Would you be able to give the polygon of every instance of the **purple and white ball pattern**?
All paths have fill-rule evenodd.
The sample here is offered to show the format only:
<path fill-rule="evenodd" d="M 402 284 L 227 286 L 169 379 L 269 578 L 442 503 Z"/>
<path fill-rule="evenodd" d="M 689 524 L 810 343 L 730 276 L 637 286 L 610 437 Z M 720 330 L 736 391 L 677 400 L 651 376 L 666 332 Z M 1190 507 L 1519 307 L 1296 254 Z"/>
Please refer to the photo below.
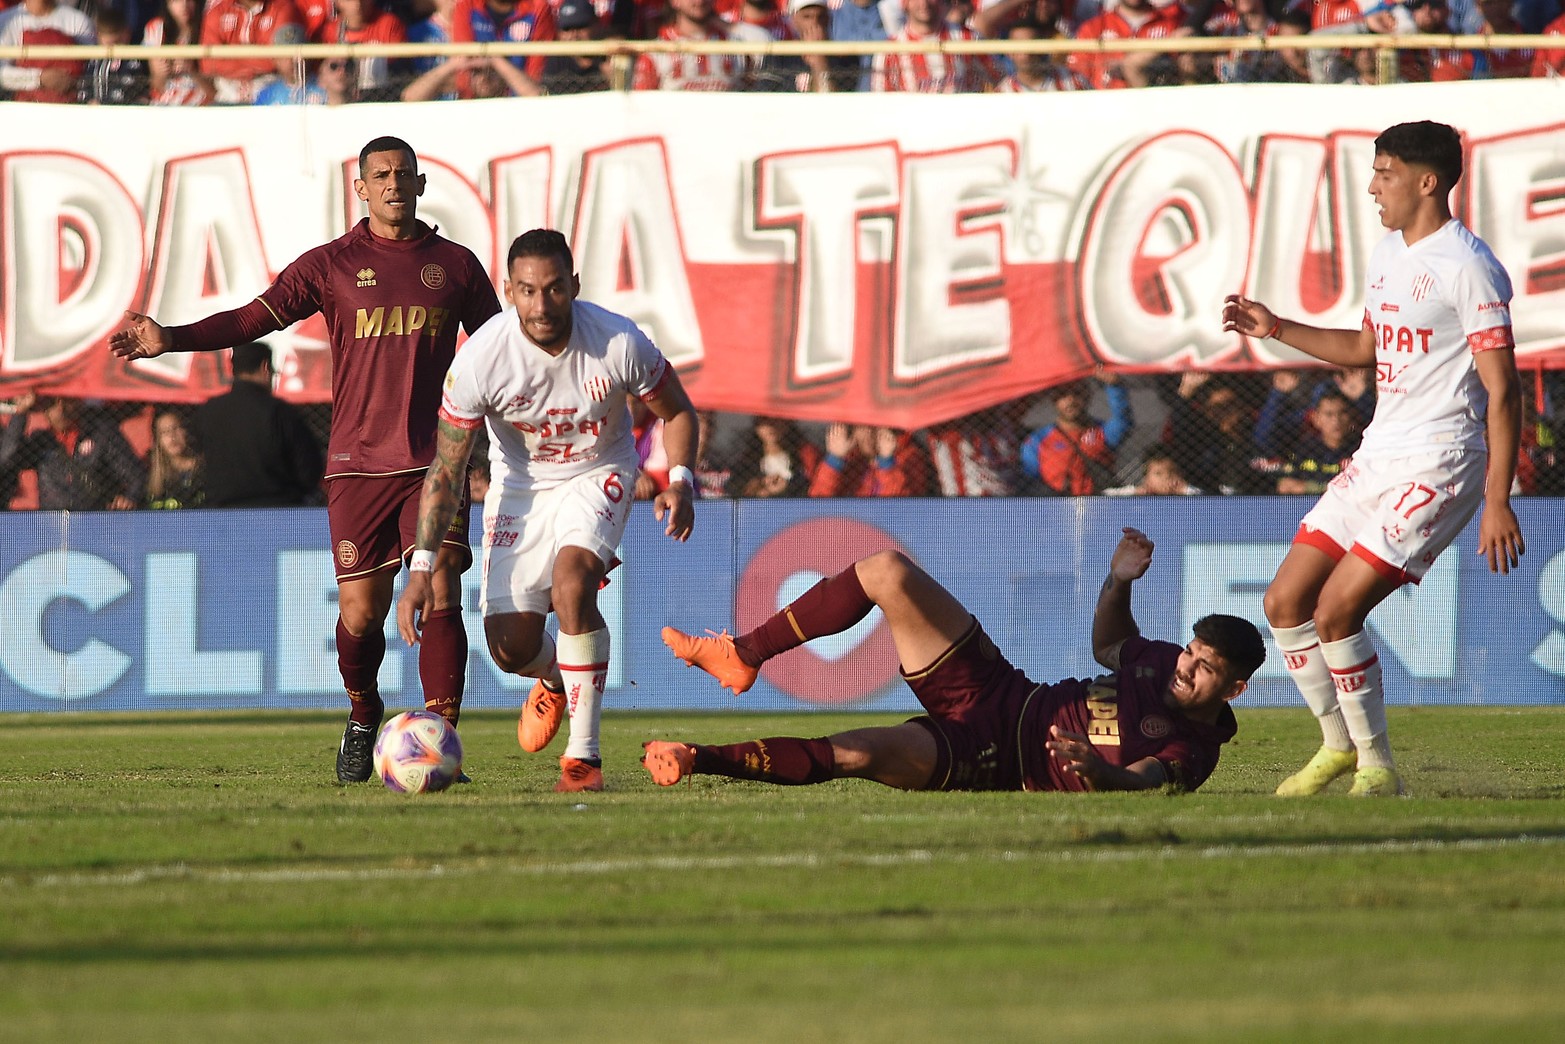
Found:
<path fill-rule="evenodd" d="M 461 742 L 456 731 L 440 715 L 425 711 L 409 711 L 393 716 L 381 729 L 373 751 L 374 772 L 387 788 L 400 793 L 420 793 L 444 790 L 460 775 L 463 755 Z"/>

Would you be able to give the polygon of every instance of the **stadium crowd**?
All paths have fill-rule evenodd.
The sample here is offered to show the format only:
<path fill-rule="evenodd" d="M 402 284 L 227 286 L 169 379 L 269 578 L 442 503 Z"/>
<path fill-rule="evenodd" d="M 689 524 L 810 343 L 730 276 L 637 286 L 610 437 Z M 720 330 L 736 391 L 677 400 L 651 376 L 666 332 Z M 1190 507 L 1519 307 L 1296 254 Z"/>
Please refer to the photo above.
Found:
<path fill-rule="evenodd" d="M 1144 0 L 896 0 L 206 0 L 0 0 L 0 45 L 183 44 L 428 43 L 650 40 L 679 41 L 818 41 L 1079 40 L 1377 34 L 1441 36 L 1427 48 L 1399 50 L 1394 76 L 1408 82 L 1558 75 L 1565 67 L 1565 49 L 1451 49 L 1450 34 L 1565 35 L 1561 0 L 1175 0 L 1162 4 Z M 0 97 L 21 101 L 128 105 L 321 104 L 524 96 L 609 90 L 1016 92 L 1117 88 L 1211 82 L 1382 82 L 1373 48 L 1248 48 L 1237 45 L 1233 52 L 1028 54 L 1012 58 L 945 52 L 851 56 L 706 55 L 671 52 L 608 56 L 325 59 L 306 66 L 289 58 L 107 59 L 77 61 L 28 57 L 0 63 Z"/>
<path fill-rule="evenodd" d="M 844 422 L 824 424 L 701 409 L 696 473 L 702 498 L 816 497 L 1174 495 L 1318 495 L 1351 455 L 1374 407 L 1375 387 L 1366 371 L 1315 369 L 1249 373 L 1101 376 L 1068 383 L 958 419 L 913 431 Z M 290 406 L 236 379 L 245 399 L 236 405 L 233 391 L 199 406 L 85 402 L 25 394 L 0 404 L 0 503 L 12 510 L 84 510 L 321 504 L 320 460 L 330 427 L 329 405 Z M 1526 409 L 1514 492 L 1520 495 L 1565 496 L 1565 382 L 1557 373 L 1524 374 Z M 643 470 L 635 495 L 651 500 L 668 482 L 657 417 L 637 410 L 635 431 Z M 262 464 L 244 448 L 236 417 L 262 428 L 279 459 Z M 481 447 L 473 464 L 473 497 L 480 500 L 487 486 L 487 467 Z M 255 361 L 252 379 L 267 384 L 270 363 Z M 260 490 L 234 472 L 261 474 L 268 476 Z"/>

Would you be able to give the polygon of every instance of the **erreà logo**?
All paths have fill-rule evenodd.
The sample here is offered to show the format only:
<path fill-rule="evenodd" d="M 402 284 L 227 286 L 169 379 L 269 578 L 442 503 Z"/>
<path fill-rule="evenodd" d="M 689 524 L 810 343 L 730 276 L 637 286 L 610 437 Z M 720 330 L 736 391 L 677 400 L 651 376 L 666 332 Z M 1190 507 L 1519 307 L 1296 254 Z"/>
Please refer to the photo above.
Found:
<path fill-rule="evenodd" d="M 362 268 L 356 274 L 358 287 L 368 287 L 376 285 L 376 274 L 373 268 Z"/>

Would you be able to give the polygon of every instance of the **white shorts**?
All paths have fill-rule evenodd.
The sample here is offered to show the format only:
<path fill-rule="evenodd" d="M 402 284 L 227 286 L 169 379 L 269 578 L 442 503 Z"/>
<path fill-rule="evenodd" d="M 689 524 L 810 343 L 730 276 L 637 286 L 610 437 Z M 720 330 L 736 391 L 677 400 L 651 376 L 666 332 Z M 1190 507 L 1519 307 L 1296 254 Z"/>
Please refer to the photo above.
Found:
<path fill-rule="evenodd" d="M 484 616 L 515 612 L 549 612 L 554 564 L 562 547 L 587 548 L 609 566 L 623 535 L 630 512 L 636 475 L 632 471 L 610 465 L 578 476 L 543 491 L 521 492 L 496 488 L 485 502 L 483 522 L 481 611 Z"/>
<path fill-rule="evenodd" d="M 1350 551 L 1392 581 L 1418 583 L 1440 554 L 1461 534 L 1483 502 L 1488 455 L 1483 451 L 1450 449 L 1392 459 L 1350 460 L 1302 520 L 1294 541 L 1316 547 L 1337 558 Z"/>

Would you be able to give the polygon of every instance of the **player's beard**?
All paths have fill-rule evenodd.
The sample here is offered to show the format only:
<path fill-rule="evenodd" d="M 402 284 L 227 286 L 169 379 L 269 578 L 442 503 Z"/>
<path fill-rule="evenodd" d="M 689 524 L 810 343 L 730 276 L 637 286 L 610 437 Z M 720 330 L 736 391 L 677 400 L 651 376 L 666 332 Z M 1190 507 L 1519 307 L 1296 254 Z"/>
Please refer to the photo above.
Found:
<path fill-rule="evenodd" d="M 572 316 L 568 314 L 562 319 L 556 320 L 547 333 L 541 336 L 539 331 L 529 322 L 523 322 L 522 327 L 525 335 L 538 347 L 548 350 L 563 348 L 568 342 L 573 330 Z"/>

